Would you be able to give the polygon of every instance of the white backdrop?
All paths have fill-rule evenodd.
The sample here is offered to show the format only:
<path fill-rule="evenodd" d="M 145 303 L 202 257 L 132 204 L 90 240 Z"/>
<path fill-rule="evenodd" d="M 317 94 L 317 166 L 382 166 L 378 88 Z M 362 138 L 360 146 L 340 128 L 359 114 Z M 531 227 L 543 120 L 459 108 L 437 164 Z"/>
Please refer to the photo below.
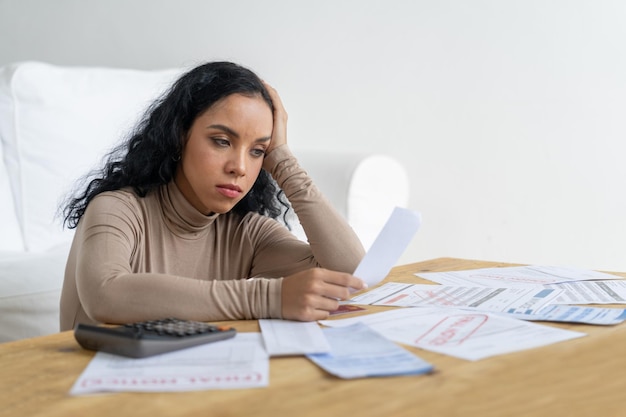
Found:
<path fill-rule="evenodd" d="M 0 0 L 0 65 L 19 60 L 38 60 L 64 65 L 96 65 L 147 69 L 189 66 L 206 60 L 229 59 L 252 68 L 280 91 L 290 116 L 289 138 L 296 148 L 336 148 L 385 153 L 400 159 L 408 168 L 412 183 L 410 207 L 423 212 L 423 227 L 400 262 L 404 263 L 445 256 L 516 262 L 579 266 L 585 268 L 626 271 L 626 13 L 626 2 L 619 0 L 353 0 L 263 0 Z"/>

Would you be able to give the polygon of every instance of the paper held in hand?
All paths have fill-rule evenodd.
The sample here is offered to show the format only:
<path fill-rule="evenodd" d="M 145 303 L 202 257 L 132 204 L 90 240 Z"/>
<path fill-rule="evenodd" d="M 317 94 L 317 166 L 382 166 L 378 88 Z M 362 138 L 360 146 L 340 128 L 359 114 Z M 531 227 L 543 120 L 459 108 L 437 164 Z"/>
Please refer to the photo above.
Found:
<path fill-rule="evenodd" d="M 370 288 L 383 280 L 390 272 L 406 249 L 421 225 L 421 213 L 404 208 L 396 207 L 363 259 L 357 267 L 353 275 L 362 279 Z"/>

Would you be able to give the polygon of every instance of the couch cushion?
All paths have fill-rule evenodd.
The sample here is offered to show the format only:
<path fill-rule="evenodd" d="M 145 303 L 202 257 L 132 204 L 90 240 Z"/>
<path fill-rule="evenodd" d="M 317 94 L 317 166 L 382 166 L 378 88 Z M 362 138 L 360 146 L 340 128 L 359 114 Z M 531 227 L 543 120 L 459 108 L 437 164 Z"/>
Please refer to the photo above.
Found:
<path fill-rule="evenodd" d="M 43 251 L 60 243 L 70 241 L 73 233 L 62 230 L 60 219 L 57 215 L 60 204 L 80 178 L 99 165 L 104 155 L 125 136 L 147 106 L 170 85 L 179 74 L 180 70 L 147 71 L 89 67 L 62 67 L 36 62 L 23 62 L 0 68 L 0 135 L 4 146 L 6 166 L 16 200 L 17 216 L 23 232 L 24 244 L 28 251 Z"/>

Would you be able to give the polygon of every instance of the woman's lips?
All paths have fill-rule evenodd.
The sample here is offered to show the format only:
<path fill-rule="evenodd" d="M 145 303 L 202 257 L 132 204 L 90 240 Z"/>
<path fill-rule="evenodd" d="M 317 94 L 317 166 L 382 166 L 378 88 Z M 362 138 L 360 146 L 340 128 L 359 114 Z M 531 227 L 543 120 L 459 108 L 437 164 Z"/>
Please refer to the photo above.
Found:
<path fill-rule="evenodd" d="M 217 186 L 217 189 L 219 193 L 229 198 L 235 198 L 239 197 L 242 191 L 241 188 L 236 185 L 232 184 L 222 184 Z"/>

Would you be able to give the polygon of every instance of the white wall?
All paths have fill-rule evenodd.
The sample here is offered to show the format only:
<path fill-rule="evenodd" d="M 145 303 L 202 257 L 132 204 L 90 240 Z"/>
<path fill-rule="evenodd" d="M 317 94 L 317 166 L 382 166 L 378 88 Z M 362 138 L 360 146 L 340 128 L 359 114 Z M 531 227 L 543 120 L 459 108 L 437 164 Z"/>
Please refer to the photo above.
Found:
<path fill-rule="evenodd" d="M 407 165 L 412 179 L 411 207 L 423 212 L 424 226 L 403 258 L 402 263 L 444 256 L 531 263 L 570 265 L 587 268 L 626 271 L 626 15 L 626 2 L 619 0 L 433 0 L 405 1 L 273 0 L 0 0 L 0 65 L 19 60 L 40 60 L 59 64 L 154 68 L 184 66 L 207 60 L 230 59 L 251 67 L 280 90 L 290 115 L 290 140 L 299 148 L 331 147 L 388 153 Z"/>

